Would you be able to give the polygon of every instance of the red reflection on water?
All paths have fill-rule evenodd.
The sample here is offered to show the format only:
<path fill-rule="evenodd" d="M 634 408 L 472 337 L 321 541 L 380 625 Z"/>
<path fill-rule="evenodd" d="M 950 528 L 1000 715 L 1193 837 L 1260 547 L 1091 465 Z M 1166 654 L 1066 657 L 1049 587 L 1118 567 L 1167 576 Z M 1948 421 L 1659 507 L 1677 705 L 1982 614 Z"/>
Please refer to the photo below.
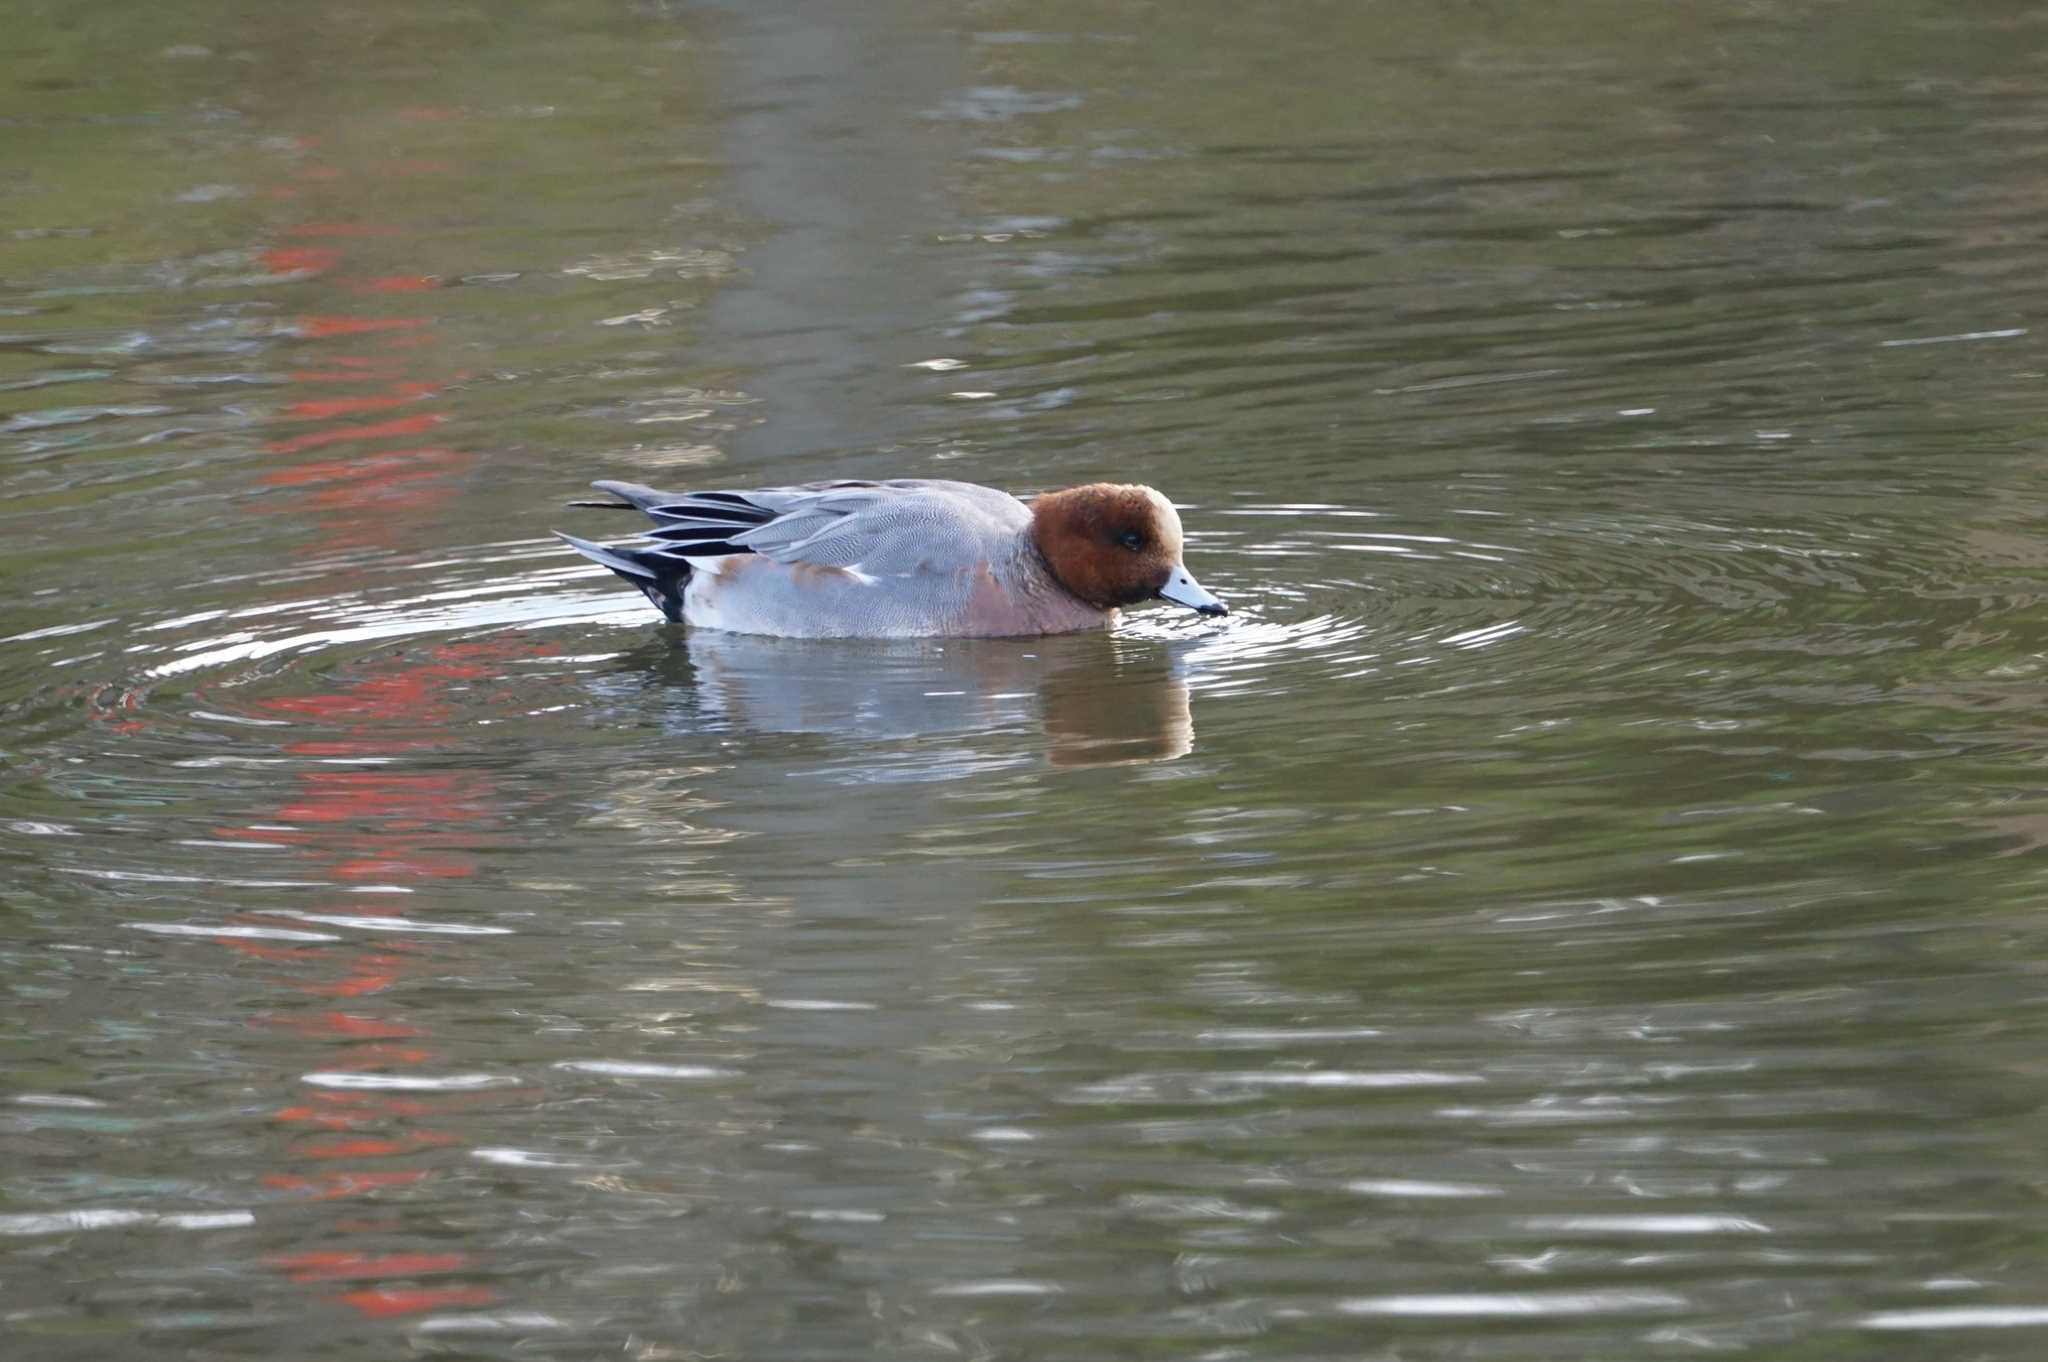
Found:
<path fill-rule="evenodd" d="M 462 1253 L 401 1253 L 371 1254 L 341 1251 L 314 1251 L 283 1256 L 270 1260 L 272 1266 L 289 1274 L 295 1282 L 392 1277 L 415 1277 L 462 1269 L 470 1260 Z"/>
<path fill-rule="evenodd" d="M 333 882 L 425 886 L 473 875 L 473 848 L 506 818 L 504 797 L 486 773 L 429 764 L 346 769 L 314 766 L 297 773 L 295 793 L 236 833 L 251 839 L 284 838 L 296 857 L 321 861 Z M 508 641 L 433 645 L 421 655 L 378 658 L 365 673 L 337 678 L 322 693 L 277 698 L 264 707 L 273 715 L 327 729 L 321 735 L 285 745 L 298 755 L 431 763 L 472 688 L 501 673 L 506 661 L 549 649 Z M 272 1113 L 277 1126 L 302 1133 L 283 1152 L 297 1167 L 266 1172 L 261 1180 L 274 1192 L 315 1201 L 351 1200 L 420 1187 L 435 1175 L 429 1168 L 389 1167 L 459 1143 L 457 1135 L 421 1126 L 437 1117 L 506 1095 L 468 1093 L 390 1094 L 374 1090 L 321 1089 Z M 316 1066 L 334 1073 L 395 1074 L 437 1061 L 428 1027 L 394 1009 L 322 1006 L 261 1018 L 262 1023 L 327 1044 Z M 401 939 L 371 950 L 324 946 L 290 959 L 325 975 L 295 982 L 308 997 L 365 999 L 388 993 L 452 947 L 444 940 Z M 323 1252 L 280 1257 L 274 1264 L 295 1281 L 416 1276 L 467 1269 L 461 1255 Z M 458 1285 L 445 1288 L 393 1287 L 349 1293 L 348 1303 L 369 1317 L 395 1316 L 453 1305 L 482 1305 L 499 1298 L 489 1287 Z M 387 929 L 401 927 L 405 904 L 381 897 L 368 905 L 357 899 L 334 906 L 336 916 L 384 918 Z"/>
<path fill-rule="evenodd" d="M 423 434 L 442 424 L 445 419 L 441 414 L 427 413 L 378 423 L 338 427 L 272 442 L 268 447 L 272 453 L 288 454 L 333 443 L 383 439 L 398 436 Z"/>
<path fill-rule="evenodd" d="M 411 1152 L 417 1147 L 410 1142 L 384 1138 L 361 1138 L 318 1145 L 301 1145 L 293 1150 L 294 1158 L 341 1158 L 380 1157 Z"/>
<path fill-rule="evenodd" d="M 285 413 L 289 418 L 319 420 L 399 407 L 432 393 L 435 389 L 433 385 L 408 385 L 403 387 L 424 391 L 407 391 L 375 396 L 323 399 L 307 399 L 294 402 L 287 406 Z"/>
<path fill-rule="evenodd" d="M 304 947 L 223 937 L 223 944 L 277 972 L 281 997 L 300 999 L 259 1020 L 293 1053 L 282 1070 L 292 1081 L 308 1069 L 359 1075 L 364 1086 L 302 1090 L 271 1114 L 284 1166 L 260 1174 L 275 1194 L 322 1202 L 416 1194 L 435 1172 L 405 1165 L 458 1142 L 455 1135 L 422 1127 L 481 1102 L 527 1101 L 520 1092 L 384 1091 L 372 1076 L 409 1074 L 439 1059 L 431 1028 L 407 1006 L 432 992 L 412 986 L 459 967 L 446 962 L 469 942 L 404 933 L 406 895 L 363 897 L 372 888 L 446 893 L 478 874 L 477 851 L 506 835 L 510 803 L 491 775 L 436 756 L 460 740 L 462 721 L 512 659 L 556 650 L 509 641 L 398 648 L 324 682 L 316 693 L 272 698 L 262 709 L 302 729 L 283 734 L 282 754 L 301 763 L 293 790 L 220 838 L 286 847 L 304 877 L 335 886 L 322 930 L 342 936 L 369 928 L 386 937 L 373 946 L 340 942 Z M 417 543 L 481 461 L 478 454 L 421 440 L 451 422 L 446 412 L 399 410 L 437 397 L 457 377 L 436 366 L 445 344 L 430 316 L 376 314 L 378 297 L 405 295 L 416 312 L 444 281 L 415 261 L 351 259 L 370 239 L 399 237 L 401 228 L 354 218 L 347 173 L 327 163 L 302 166 L 290 191 L 336 205 L 333 218 L 299 222 L 259 256 L 266 271 L 300 288 L 308 275 L 328 276 L 359 297 L 360 312 L 308 311 L 279 336 L 304 351 L 282 419 L 314 426 L 280 434 L 268 445 L 267 496 L 250 502 L 256 512 L 292 518 L 310 529 L 307 555 Z M 499 1293 L 474 1283 L 423 1286 L 388 1280 L 467 1271 L 474 1265 L 460 1253 L 334 1250 L 319 1241 L 337 1233 L 406 1234 L 404 1223 L 371 1216 L 327 1220 L 305 1251 L 272 1259 L 273 1268 L 296 1282 L 363 1281 L 339 1299 L 369 1319 L 493 1303 Z M 445 163 L 387 155 L 364 168 L 379 177 L 445 173 Z M 456 118 L 455 109 L 426 107 L 402 112 L 412 122 Z M 329 576 L 323 590 L 348 591 L 354 582 Z M 314 355 L 340 342 L 356 353 Z"/>
<path fill-rule="evenodd" d="M 422 447 L 387 451 L 345 459 L 303 464 L 265 474 L 261 482 L 272 487 L 287 487 L 318 483 L 351 483 L 366 480 L 399 483 L 456 466 L 466 467 L 473 461 L 472 457 L 445 448 Z"/>
<path fill-rule="evenodd" d="M 414 511 L 440 506 L 454 497 L 454 490 L 446 484 L 447 467 L 427 466 L 378 477 L 357 478 L 322 488 L 307 495 L 309 508 L 329 512 L 402 509 Z M 385 537 L 368 524 L 354 533 L 335 532 L 328 545 L 338 550 L 383 542 Z M 455 464 L 466 469 L 474 460 L 463 455 Z"/>
<path fill-rule="evenodd" d="M 359 997 L 382 991 L 396 982 L 398 977 L 395 971 L 361 971 L 330 983 L 301 985 L 302 990 L 317 995 L 339 997 Z"/>
<path fill-rule="evenodd" d="M 420 274 L 392 274 L 372 277 L 349 285 L 358 291 L 376 293 L 396 293 L 428 291 L 440 287 L 440 280 L 435 276 Z"/>
<path fill-rule="evenodd" d="M 283 1123 L 306 1124 L 323 1129 L 341 1130 L 359 1126 L 373 1118 L 370 1114 L 322 1111 L 309 1106 L 295 1106 L 282 1109 L 272 1114 L 272 1120 Z"/>
<path fill-rule="evenodd" d="M 350 1292 L 338 1298 L 374 1319 L 422 1312 L 449 1305 L 488 1305 L 499 1299 L 496 1292 L 486 1287 L 453 1287 L 447 1288 L 385 1289 Z"/>
<path fill-rule="evenodd" d="M 313 246 L 277 247 L 262 252 L 259 258 L 267 273 L 275 274 L 318 273 L 329 269 L 339 260 L 341 253 L 338 248 Z"/>
<path fill-rule="evenodd" d="M 406 1118 L 430 1115 L 433 1109 L 421 1101 L 365 1092 L 322 1090 L 314 1093 L 309 1102 L 284 1108 L 273 1114 L 273 1119 L 281 1122 L 313 1124 L 325 1129 L 344 1129 L 358 1127 L 370 1121 L 390 1117 Z"/>
<path fill-rule="evenodd" d="M 300 336 L 317 339 L 335 336 L 414 331 L 429 324 L 424 318 L 381 318 L 333 315 L 306 316 L 291 324 L 293 331 Z"/>
<path fill-rule="evenodd" d="M 455 1142 L 455 1137 L 441 1133 L 425 1132 L 411 1137 L 371 1137 L 301 1144 L 293 1149 L 293 1157 L 313 1159 L 391 1157 L 415 1153 L 425 1149 L 445 1146 Z"/>
<path fill-rule="evenodd" d="M 388 1043 L 358 1044 L 344 1057 L 331 1062 L 334 1069 L 341 1072 L 365 1072 L 397 1067 L 421 1065 L 434 1058 L 434 1052 L 424 1048 L 403 1046 Z"/>
<path fill-rule="evenodd" d="M 262 1018 L 260 1022 L 307 1033 L 328 1033 L 352 1039 L 406 1039 L 420 1035 L 418 1028 L 377 1018 L 336 1011 L 327 1011 L 307 1016 Z"/>
<path fill-rule="evenodd" d="M 373 753 L 383 755 L 431 749 L 443 745 L 437 740 L 421 738 L 417 739 L 395 739 L 375 747 L 357 739 L 306 740 L 284 744 L 280 750 L 287 755 L 321 757 L 361 756 Z M 248 836 L 260 836 L 259 831 L 250 831 Z"/>
<path fill-rule="evenodd" d="M 379 820 L 382 832 L 410 832 L 454 821 L 470 821 L 487 816 L 488 784 L 481 776 L 452 772 L 370 770 L 305 772 L 300 778 L 304 796 L 279 808 L 279 817 L 301 823 Z"/>
<path fill-rule="evenodd" d="M 383 1189 L 411 1186 L 428 1177 L 427 1170 L 364 1170 L 305 1176 L 268 1172 L 259 1179 L 263 1185 L 278 1191 L 298 1194 L 314 1200 L 330 1200 L 364 1195 Z"/>
<path fill-rule="evenodd" d="M 464 654 L 445 648 L 436 650 L 436 657 L 446 656 L 451 660 L 414 665 L 392 674 L 371 676 L 335 692 L 318 695 L 273 698 L 262 706 L 272 713 L 297 715 L 334 721 L 390 720 L 403 718 L 444 719 L 452 710 L 437 692 L 449 682 L 476 680 L 488 674 L 488 669 L 476 663 L 452 660 Z M 364 752 L 387 750 L 376 736 L 353 739 Z M 373 776 L 380 773 L 328 773 Z M 342 785 L 361 782 L 340 781 Z"/>

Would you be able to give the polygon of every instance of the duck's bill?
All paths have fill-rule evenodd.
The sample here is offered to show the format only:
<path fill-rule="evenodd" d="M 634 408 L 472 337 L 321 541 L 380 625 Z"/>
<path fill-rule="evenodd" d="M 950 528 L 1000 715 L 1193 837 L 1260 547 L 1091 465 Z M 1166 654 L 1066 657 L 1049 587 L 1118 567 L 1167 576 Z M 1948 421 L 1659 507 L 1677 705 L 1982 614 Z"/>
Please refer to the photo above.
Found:
<path fill-rule="evenodd" d="M 1176 567 L 1166 583 L 1155 593 L 1158 598 L 1185 606 L 1205 616 L 1222 616 L 1228 614 L 1228 607 L 1198 584 L 1184 567 Z"/>

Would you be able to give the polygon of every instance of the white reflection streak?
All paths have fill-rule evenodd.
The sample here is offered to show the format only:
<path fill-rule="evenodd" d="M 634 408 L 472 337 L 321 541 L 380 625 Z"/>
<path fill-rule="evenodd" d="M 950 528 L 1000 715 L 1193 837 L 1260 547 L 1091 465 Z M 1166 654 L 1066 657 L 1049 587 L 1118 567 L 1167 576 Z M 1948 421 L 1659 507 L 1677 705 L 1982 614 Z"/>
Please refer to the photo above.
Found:
<path fill-rule="evenodd" d="M 476 935 L 513 935 L 513 929 L 495 926 L 420 920 L 407 917 L 327 914 L 288 910 L 265 910 L 267 915 L 288 917 L 305 922 L 375 931 L 386 931 L 417 934 Z"/>
<path fill-rule="evenodd" d="M 267 641 L 232 643 L 161 664 L 145 673 L 152 678 L 162 678 L 301 650 L 328 649 L 353 643 L 463 629 L 584 622 L 590 623 L 637 618 L 637 612 L 622 610 L 611 593 L 600 596 L 526 595 L 456 608 L 408 611 L 409 602 L 398 602 L 379 620 L 353 626 L 309 631 Z"/>
<path fill-rule="evenodd" d="M 1440 644 L 1467 649 L 1482 648 L 1518 633 L 1526 632 L 1526 628 L 1515 621 L 1511 620 L 1502 623 L 1456 634 L 1437 640 Z"/>
<path fill-rule="evenodd" d="M 559 1158 L 513 1148 L 479 1147 L 470 1150 L 470 1156 L 478 1161 L 507 1166 L 542 1168 L 581 1169 L 592 1167 L 588 1162 Z"/>
<path fill-rule="evenodd" d="M 1344 1184 L 1345 1190 L 1362 1195 L 1397 1197 L 1460 1198 L 1484 1198 L 1506 1195 L 1503 1188 L 1488 1185 L 1399 1179 L 1357 1179 Z"/>
<path fill-rule="evenodd" d="M 1935 1307 L 1922 1309 L 1874 1312 L 1857 1321 L 1861 1328 L 1876 1330 L 1924 1330 L 2029 1327 L 2048 1326 L 2048 1306 L 1977 1306 L 1973 1307 Z"/>
<path fill-rule="evenodd" d="M 82 623 L 52 626 L 22 633 L 0 639 L 0 644 L 24 642 L 79 634 L 99 629 L 114 623 L 115 619 L 110 618 Z"/>
<path fill-rule="evenodd" d="M 1616 1215 L 1542 1216 L 1525 1218 L 1519 1223 L 1528 1230 L 1565 1233 L 1684 1235 L 1733 1233 L 1756 1234 L 1773 1233 L 1768 1226 L 1745 1217 L 1721 1214 L 1676 1214 L 1672 1215 Z"/>
<path fill-rule="evenodd" d="M 1217 1077 L 1226 1081 L 1258 1086 L 1356 1088 L 1363 1089 L 1448 1086 L 1485 1083 L 1485 1079 L 1478 1075 L 1425 1071 L 1343 1071 L 1326 1070 L 1302 1072 L 1250 1072 L 1221 1074 Z"/>
<path fill-rule="evenodd" d="M 989 1280 L 954 1284 L 935 1288 L 930 1294 L 941 1297 L 1018 1297 L 1063 1294 L 1064 1288 L 1055 1283 L 1026 1280 Z"/>
<path fill-rule="evenodd" d="M 705 1065 L 672 1065 L 638 1062 L 599 1060 L 572 1060 L 556 1062 L 552 1067 L 565 1071 L 593 1073 L 618 1077 L 697 1079 L 737 1076 L 737 1071 Z"/>
<path fill-rule="evenodd" d="M 1887 340 L 1880 342 L 1880 348 L 1892 348 L 2019 337 L 2028 334 L 2028 328 L 2021 327 L 1974 332 Z"/>
<path fill-rule="evenodd" d="M 153 923 L 122 923 L 127 928 L 159 934 L 217 938 L 221 937 L 309 942 L 333 942 L 342 939 L 334 934 L 290 929 L 228 925 Z"/>
<path fill-rule="evenodd" d="M 1195 1038 L 1198 1042 L 1251 1044 L 1270 1043 L 1332 1041 L 1376 1037 L 1384 1034 L 1383 1029 L 1370 1027 L 1275 1028 L 1233 1027 L 1198 1032 Z"/>
<path fill-rule="evenodd" d="M 320 1071 L 302 1075 L 301 1082 L 318 1087 L 358 1090 L 425 1091 L 453 1091 L 472 1090 L 510 1084 L 517 1081 L 509 1076 L 482 1073 L 464 1073 L 438 1076 L 373 1074 L 369 1073 Z"/>
<path fill-rule="evenodd" d="M 502 1314 L 475 1314 L 434 1316 L 422 1320 L 413 1327 L 413 1332 L 424 1334 L 470 1332 L 488 1333 L 520 1329 L 558 1329 L 566 1327 L 562 1320 L 539 1312 L 507 1312 Z"/>
<path fill-rule="evenodd" d="M 1572 1315 L 1669 1311 L 1687 1308 L 1689 1301 L 1669 1292 L 1640 1290 L 1571 1292 L 1437 1294 L 1358 1298 L 1338 1302 L 1337 1310 L 1345 1315 L 1465 1318 L 1521 1318 Z"/>
<path fill-rule="evenodd" d="M 254 1214 L 246 1210 L 194 1213 L 165 1213 L 112 1209 L 84 1209 L 71 1211 L 0 1216 L 0 1235 L 24 1236 L 110 1228 L 147 1227 L 192 1230 L 242 1227 L 254 1224 Z"/>
<path fill-rule="evenodd" d="M 118 882 L 194 884 L 212 884 L 241 888 L 310 888 L 327 889 L 335 887 L 323 881 L 293 880 L 265 880 L 211 877 L 179 874 L 60 866 L 54 868 L 62 873 Z M 411 892 L 408 888 L 395 892 Z"/>

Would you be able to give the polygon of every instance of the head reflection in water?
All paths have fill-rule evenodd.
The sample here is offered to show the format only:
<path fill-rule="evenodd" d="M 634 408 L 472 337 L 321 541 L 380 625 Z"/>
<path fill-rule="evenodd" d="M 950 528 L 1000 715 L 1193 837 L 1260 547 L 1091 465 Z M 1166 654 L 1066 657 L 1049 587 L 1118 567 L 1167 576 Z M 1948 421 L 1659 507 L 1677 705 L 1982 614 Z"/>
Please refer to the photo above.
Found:
<path fill-rule="evenodd" d="M 666 640 L 629 655 L 627 668 L 660 676 L 662 693 L 687 698 L 690 723 L 765 733 L 838 733 L 865 738 L 904 738 L 1002 730 L 1042 732 L 1047 760 L 1063 768 L 1174 760 L 1193 749 L 1190 695 L 1177 658 L 1163 645 L 1122 642 L 1104 634 L 1081 634 L 1021 641 L 966 639 L 815 643 L 696 629 L 683 637 L 681 650 Z"/>
<path fill-rule="evenodd" d="M 1194 734 L 1189 691 L 1185 682 L 1163 658 L 1157 667 L 1134 668 L 1128 673 L 1106 678 L 1091 669 L 1072 669 L 1051 674 L 1041 692 L 1041 714 L 1053 766 L 1082 767 L 1175 760 L 1192 750 Z"/>

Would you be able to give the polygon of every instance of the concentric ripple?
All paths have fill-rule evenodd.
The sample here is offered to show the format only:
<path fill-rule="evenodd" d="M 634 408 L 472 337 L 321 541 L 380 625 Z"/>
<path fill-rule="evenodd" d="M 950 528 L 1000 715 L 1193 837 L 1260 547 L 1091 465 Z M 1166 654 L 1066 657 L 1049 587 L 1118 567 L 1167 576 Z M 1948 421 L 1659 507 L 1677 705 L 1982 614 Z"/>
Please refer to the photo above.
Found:
<path fill-rule="evenodd" d="M 1107 1358 L 2037 1357 L 2043 1351 L 2041 925 L 2048 497 L 2040 456 L 2040 24 L 2023 13 L 1688 7 L 1193 6 L 536 6 L 214 11 L 33 5 L 11 19 L 16 81 L 0 92 L 10 172 L 0 289 L 0 960 L 10 995 L 0 1286 L 10 1357 Z M 1101 478 L 1151 482 L 1183 507 L 1192 569 L 1231 615 L 1140 608 L 1111 632 L 1033 640 L 791 641 L 676 630 L 547 531 L 616 529 L 562 505 L 598 476 L 685 487 L 888 474 L 962 477 L 1026 492 Z"/>

